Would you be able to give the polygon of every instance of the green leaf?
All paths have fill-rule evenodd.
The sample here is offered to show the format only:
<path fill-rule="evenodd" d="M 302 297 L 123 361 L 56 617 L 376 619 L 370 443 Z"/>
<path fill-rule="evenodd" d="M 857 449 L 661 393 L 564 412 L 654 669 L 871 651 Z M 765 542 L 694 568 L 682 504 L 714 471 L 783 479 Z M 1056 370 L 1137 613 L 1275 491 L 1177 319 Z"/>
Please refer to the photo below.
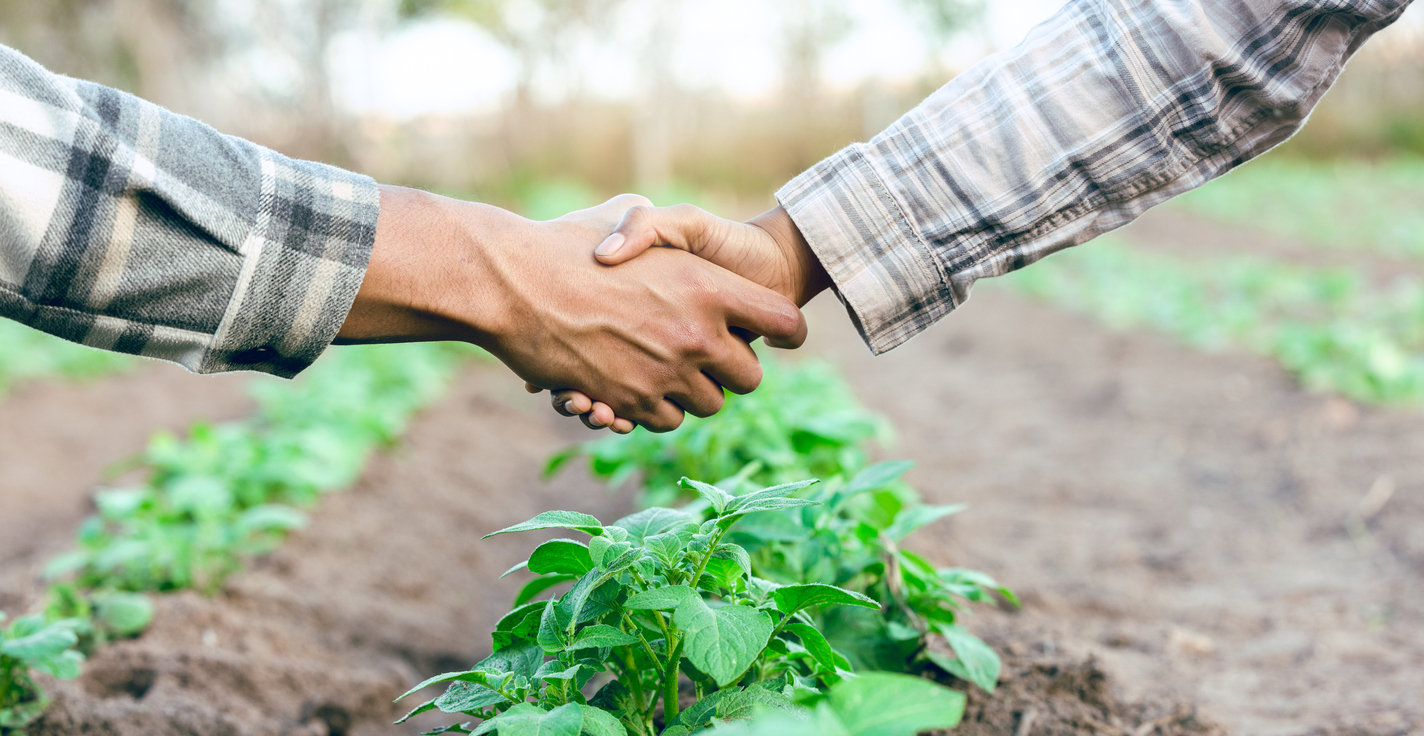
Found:
<path fill-rule="evenodd" d="M 399 725 L 418 715 L 435 710 L 437 709 L 436 700 L 432 699 L 418 706 L 393 723 Z"/>
<path fill-rule="evenodd" d="M 685 489 L 694 490 L 711 505 L 716 515 L 721 516 L 735 497 L 719 488 L 710 484 L 683 477 L 679 482 L 679 486 Z"/>
<path fill-rule="evenodd" d="M 914 676 L 875 672 L 868 672 L 844 681 L 830 689 L 826 703 L 842 723 L 850 736 L 911 736 L 926 731 L 953 727 L 960 721 L 967 701 L 964 694 Z"/>
<path fill-rule="evenodd" d="M 636 593 L 628 598 L 623 607 L 629 610 L 671 610 L 676 609 L 695 598 L 700 599 L 700 595 L 694 592 L 690 587 L 683 585 L 656 588 Z"/>
<path fill-rule="evenodd" d="M 71 649 L 63 651 L 58 654 L 39 658 L 31 661 L 30 664 L 35 670 L 46 673 L 60 680 L 72 680 L 79 677 L 84 656 L 79 652 Z"/>
<path fill-rule="evenodd" d="M 715 714 L 718 720 L 725 721 L 748 720 L 761 715 L 767 711 L 781 711 L 795 713 L 801 710 L 782 694 L 755 685 L 741 690 L 719 700 L 716 704 Z"/>
<path fill-rule="evenodd" d="M 567 647 L 566 630 L 570 625 L 569 620 L 563 606 L 556 602 L 551 600 L 547 604 L 541 618 L 539 629 L 537 635 L 537 642 L 544 652 L 551 654 L 556 654 L 563 651 Z"/>
<path fill-rule="evenodd" d="M 304 528 L 308 521 L 306 515 L 294 508 L 279 504 L 262 504 L 248 509 L 239 516 L 236 522 L 238 530 L 245 534 L 260 531 L 286 531 Z"/>
<path fill-rule="evenodd" d="M 397 702 L 429 686 L 451 682 L 468 682 L 483 685 L 487 685 L 493 675 L 498 675 L 482 669 L 474 669 L 472 670 L 446 673 L 432 677 L 415 686 L 392 702 Z"/>
<path fill-rule="evenodd" d="M 541 593 L 553 587 L 577 578 L 573 575 L 561 574 L 563 575 L 549 575 L 536 578 L 525 584 L 514 600 L 513 605 L 517 607 L 526 604 Z"/>
<path fill-rule="evenodd" d="M 528 560 L 516 564 L 499 576 L 499 579 L 503 579 L 514 573 L 527 568 L 528 566 Z"/>
<path fill-rule="evenodd" d="M 730 560 L 737 565 L 745 576 L 750 577 L 752 573 L 751 560 L 749 553 L 739 545 L 731 543 L 721 543 L 713 553 L 714 559 Z"/>
<path fill-rule="evenodd" d="M 571 703 L 546 712 L 534 705 L 527 703 L 521 703 L 511 708 L 501 715 L 486 721 L 471 733 L 476 736 L 498 730 L 499 736 L 580 736 L 583 722 L 583 715 L 578 704 Z"/>
<path fill-rule="evenodd" d="M 659 507 L 652 507 L 628 516 L 616 521 L 614 525 L 626 529 L 629 533 L 629 541 L 642 545 L 647 537 L 658 535 L 680 526 L 696 522 L 692 516 L 677 510 Z"/>
<path fill-rule="evenodd" d="M 727 507 L 727 513 L 749 513 L 750 507 L 774 499 L 782 499 L 800 490 L 819 482 L 816 478 L 797 482 L 787 483 L 765 488 L 735 498 Z"/>
<path fill-rule="evenodd" d="M 774 590 L 773 596 L 777 609 L 786 614 L 791 614 L 804 608 L 840 605 L 848 605 L 879 609 L 881 605 L 870 597 L 830 585 L 818 584 L 807 584 L 787 585 Z"/>
<path fill-rule="evenodd" d="M 845 657 L 835 651 L 820 631 L 809 625 L 801 623 L 789 623 L 783 629 L 795 635 L 800 639 L 803 646 L 815 661 L 828 671 L 851 670 L 851 666 Z"/>
<path fill-rule="evenodd" d="M 54 623 L 35 629 L 29 620 L 38 617 L 26 617 L 17 620 L 13 626 L 15 631 L 33 630 L 32 632 L 7 641 L 0 642 L 0 654 L 26 661 L 34 661 L 58 656 L 78 643 L 78 638 L 74 630 L 77 622 L 69 620 Z M 22 623 L 31 624 L 21 627 Z"/>
<path fill-rule="evenodd" d="M 933 628 L 943 635 L 958 659 L 950 659 L 931 652 L 927 653 L 935 663 L 956 676 L 973 683 L 991 694 L 996 687 L 1002 664 L 998 654 L 980 639 L 959 626 L 935 623 Z"/>
<path fill-rule="evenodd" d="M 588 648 L 598 648 L 624 646 L 638 643 L 639 639 L 611 626 L 603 624 L 595 624 L 580 631 L 574 640 L 566 649 L 573 650 Z"/>
<path fill-rule="evenodd" d="M 840 491 L 838 495 L 842 501 L 859 494 L 883 488 L 896 480 L 915 465 L 914 461 L 902 460 L 877 463 L 863 469 Z"/>
<path fill-rule="evenodd" d="M 627 736 L 627 732 L 623 725 L 611 714 L 598 708 L 585 705 L 577 705 L 583 717 L 582 724 L 582 736 Z"/>
<path fill-rule="evenodd" d="M 532 572 L 540 574 L 562 574 L 580 576 L 590 571 L 593 567 L 588 546 L 576 541 L 567 539 L 555 539 L 542 544 L 534 550 L 528 561 L 528 567 Z"/>
<path fill-rule="evenodd" d="M 799 498 L 764 498 L 741 505 L 735 512 L 728 511 L 727 516 L 737 516 L 759 512 L 801 507 L 822 505 L 819 501 Z"/>
<path fill-rule="evenodd" d="M 643 542 L 644 547 L 650 552 L 657 561 L 667 568 L 676 568 L 682 559 L 692 535 L 690 529 L 685 529 L 668 532 L 647 537 Z"/>
<path fill-rule="evenodd" d="M 719 687 L 724 687 L 737 679 L 753 664 L 768 642 L 772 631 L 771 621 L 765 613 L 749 606 L 729 605 L 714 609 L 699 597 L 694 597 L 675 611 L 673 620 L 685 635 L 685 652 L 691 663 L 716 681 Z"/>
<path fill-rule="evenodd" d="M 633 547 L 632 543 L 625 541 L 615 541 L 606 536 L 601 536 L 591 540 L 588 550 L 592 567 L 603 567 L 606 560 L 616 559 Z"/>
<path fill-rule="evenodd" d="M 591 515 L 570 511 L 547 511 L 526 522 L 485 535 L 483 539 L 503 534 L 511 533 L 563 528 L 583 532 L 595 537 L 603 534 L 603 527 L 600 521 Z"/>
<path fill-rule="evenodd" d="M 941 506 L 913 505 L 901 510 L 885 533 L 888 537 L 897 542 L 902 540 L 912 532 L 921 527 L 945 517 L 959 512 L 968 507 L 965 503 Z"/>
<path fill-rule="evenodd" d="M 108 592 L 95 595 L 94 602 L 96 617 L 102 624 L 115 634 L 122 636 L 133 636 L 143 631 L 152 620 L 154 613 L 154 606 L 152 601 L 146 594 L 121 592 Z"/>

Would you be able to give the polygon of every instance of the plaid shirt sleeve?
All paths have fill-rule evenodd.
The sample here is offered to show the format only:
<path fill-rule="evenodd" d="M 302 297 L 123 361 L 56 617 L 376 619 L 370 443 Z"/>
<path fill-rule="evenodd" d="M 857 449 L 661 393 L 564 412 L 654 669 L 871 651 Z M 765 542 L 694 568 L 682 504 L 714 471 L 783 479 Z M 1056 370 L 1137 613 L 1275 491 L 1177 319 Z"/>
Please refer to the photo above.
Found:
<path fill-rule="evenodd" d="M 776 194 L 834 280 L 839 295 L 872 351 L 878 354 L 901 344 L 963 303 L 976 279 L 1005 273 L 1129 223 L 1148 208 L 1205 183 L 1286 140 L 1303 122 L 1352 54 L 1368 37 L 1397 19 L 1411 0 L 1072 0 L 1013 49 L 992 56 L 963 73 L 867 143 L 851 145 L 792 180 Z"/>
<path fill-rule="evenodd" d="M 378 189 L 370 179 L 316 163 L 295 161 L 113 89 L 52 74 L 12 49 L 0 47 L 0 315 L 81 344 L 177 362 L 196 372 L 258 370 L 289 377 L 304 369 L 334 340 L 360 287 L 373 243 L 379 208 Z"/>

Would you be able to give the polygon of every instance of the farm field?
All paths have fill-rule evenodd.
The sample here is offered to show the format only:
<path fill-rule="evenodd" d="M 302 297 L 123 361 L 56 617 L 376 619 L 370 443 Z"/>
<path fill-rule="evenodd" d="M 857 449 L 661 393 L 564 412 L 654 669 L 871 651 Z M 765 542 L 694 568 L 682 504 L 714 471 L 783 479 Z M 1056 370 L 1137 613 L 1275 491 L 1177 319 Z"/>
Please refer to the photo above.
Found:
<path fill-rule="evenodd" d="M 872 359 L 831 299 L 811 305 L 812 341 L 791 359 L 826 357 L 839 366 L 860 402 L 887 417 L 899 439 L 878 454 L 917 461 L 906 477 L 931 504 L 968 503 L 969 510 L 915 533 L 906 543 L 933 562 L 985 571 L 1018 592 L 1023 610 L 976 608 L 965 624 L 1005 656 L 1000 686 L 993 697 L 973 690 L 961 734 L 1068 733 L 1407 734 L 1424 724 L 1424 495 L 1424 413 L 1302 388 L 1271 356 L 1229 334 L 1200 351 L 1177 329 L 1128 320 L 1113 328 L 1055 306 L 1051 292 L 997 287 L 980 289 L 960 313 L 890 355 Z M 415 724 L 390 725 L 406 709 L 389 701 L 426 676 L 466 667 L 488 654 L 488 634 L 521 585 L 515 578 L 498 579 L 529 547 L 516 537 L 478 538 L 554 507 L 612 519 L 635 509 L 632 492 L 610 494 L 575 463 L 551 481 L 539 477 L 547 457 L 590 436 L 578 423 L 557 417 L 497 365 L 468 364 L 448 392 L 418 415 L 397 446 L 376 455 L 350 490 L 324 498 L 307 527 L 209 597 L 193 592 L 160 595 L 153 623 L 141 637 L 99 649 L 76 682 L 43 682 L 56 701 L 33 734 L 411 734 L 449 721 L 422 715 Z M 0 492 L 8 507 L 0 531 L 0 609 L 32 610 L 44 562 L 70 548 L 104 469 L 134 454 L 153 430 L 244 416 L 252 407 L 239 377 L 197 378 L 169 366 L 142 365 L 134 371 L 85 383 L 29 381 L 1 402 L 4 461 Z M 1132 256 L 1206 259 L 1237 248 L 1220 231 L 1285 252 L 1320 249 L 1281 235 L 1253 237 L 1176 208 L 1153 213 L 1115 237 Z"/>

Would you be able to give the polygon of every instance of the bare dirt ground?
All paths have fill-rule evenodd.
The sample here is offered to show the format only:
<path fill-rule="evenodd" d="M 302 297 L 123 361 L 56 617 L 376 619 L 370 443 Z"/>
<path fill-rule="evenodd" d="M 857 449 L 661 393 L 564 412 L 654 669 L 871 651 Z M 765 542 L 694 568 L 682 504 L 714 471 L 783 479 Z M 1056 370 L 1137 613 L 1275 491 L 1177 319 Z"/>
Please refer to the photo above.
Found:
<path fill-rule="evenodd" d="M 986 570 L 1020 591 L 1022 612 L 981 612 L 969 624 L 1008 655 L 998 695 L 973 698 L 964 734 L 1182 734 L 1226 731 L 1239 735 L 1424 733 L 1424 414 L 1414 410 L 1379 410 L 1304 392 L 1268 361 L 1238 354 L 1203 355 L 1151 334 L 1109 334 L 1088 321 L 983 288 L 963 311 L 888 356 L 872 359 L 833 300 L 812 306 L 813 341 L 803 353 L 839 361 L 863 402 L 892 418 L 901 440 L 883 456 L 918 460 L 909 478 L 934 502 L 969 501 L 972 509 L 913 538 L 911 544 L 942 562 Z M 486 633 L 519 584 L 496 576 L 521 558 L 530 540 L 479 535 L 553 507 L 617 517 L 627 505 L 574 471 L 546 484 L 537 477 L 547 454 L 589 435 L 575 422 L 558 418 L 497 365 L 470 369 L 446 399 L 417 419 L 399 450 L 375 459 L 355 489 L 328 497 L 309 527 L 211 599 L 189 594 L 165 597 L 149 633 L 99 652 L 80 681 L 52 686 L 59 698 L 37 734 L 235 734 L 412 734 L 418 729 L 388 725 L 399 709 L 387 701 L 421 676 L 470 664 L 488 648 Z M 6 439 L 0 485 L 8 509 L 25 479 L 61 474 L 65 493 L 24 492 L 25 521 L 0 521 L 0 602 L 13 612 L 33 601 L 35 551 L 63 548 L 84 512 L 83 489 L 107 465 L 142 446 L 140 434 L 179 417 L 113 423 L 57 453 L 65 429 L 169 391 L 167 378 L 146 373 L 25 404 L 29 430 L 11 432 L 13 397 L 0 407 Z M 104 398 L 131 379 L 148 387 L 124 400 Z"/>

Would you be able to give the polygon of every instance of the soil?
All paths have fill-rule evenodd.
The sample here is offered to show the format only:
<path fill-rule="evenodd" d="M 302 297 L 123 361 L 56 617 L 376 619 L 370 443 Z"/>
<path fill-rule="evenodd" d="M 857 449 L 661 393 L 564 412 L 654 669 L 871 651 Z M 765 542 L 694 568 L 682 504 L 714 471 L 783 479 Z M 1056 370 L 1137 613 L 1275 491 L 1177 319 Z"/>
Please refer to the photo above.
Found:
<path fill-rule="evenodd" d="M 1265 734 L 1404 734 L 1424 731 L 1424 422 L 1419 410 L 1369 408 L 1303 391 L 1269 361 L 1239 354 L 1200 354 L 1150 334 L 1112 334 L 1083 319 L 982 287 L 962 311 L 889 355 L 872 359 L 832 299 L 811 306 L 812 343 L 796 356 L 826 356 L 839 363 L 863 401 L 892 418 L 901 440 L 882 455 L 919 461 L 908 477 L 932 502 L 970 502 L 971 509 L 911 538 L 910 544 L 940 562 L 986 570 L 1020 592 L 1023 610 L 984 608 L 967 623 L 1005 654 L 1004 676 L 993 697 L 974 691 L 961 734 Z M 530 539 L 479 535 L 555 507 L 615 517 L 630 505 L 573 470 L 548 483 L 538 478 L 544 457 L 589 434 L 576 422 L 557 417 L 498 365 L 469 368 L 446 398 L 417 418 L 399 449 L 374 459 L 354 489 L 327 497 L 308 528 L 238 577 L 219 596 L 166 595 L 147 634 L 99 651 L 78 682 L 49 684 L 57 703 L 34 732 L 39 735 L 412 734 L 447 717 L 395 728 L 392 698 L 425 675 L 470 665 L 488 650 L 487 633 L 519 583 L 496 578 L 527 550 Z M 16 394 L 0 405 L 1 495 L 22 500 L 25 515 L 0 520 L 0 602 L 12 612 L 33 604 L 35 559 L 64 547 L 85 511 L 83 491 L 105 467 L 141 446 L 145 433 L 182 415 L 142 418 L 127 410 L 179 392 L 170 374 L 154 370 L 81 388 L 46 386 L 43 399 Z M 76 422 L 104 423 L 75 454 L 52 449 Z M 63 492 L 34 492 L 32 478 L 61 477 Z M 24 431 L 11 431 L 11 416 L 26 418 Z"/>

